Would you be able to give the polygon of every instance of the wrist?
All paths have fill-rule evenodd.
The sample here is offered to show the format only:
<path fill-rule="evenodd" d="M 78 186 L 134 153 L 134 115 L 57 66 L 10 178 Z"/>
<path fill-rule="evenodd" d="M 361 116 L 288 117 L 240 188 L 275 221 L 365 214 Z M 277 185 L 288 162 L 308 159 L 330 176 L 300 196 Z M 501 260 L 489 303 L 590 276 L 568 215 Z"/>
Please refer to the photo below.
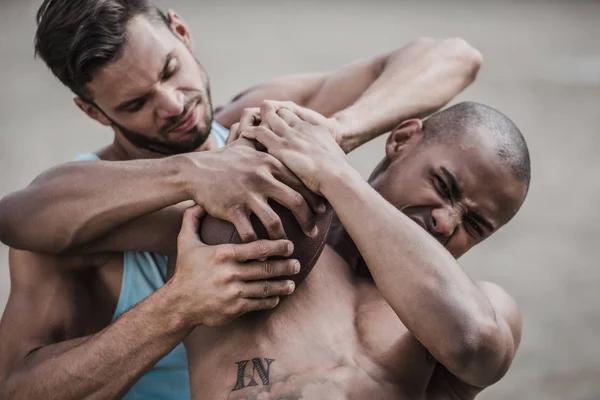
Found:
<path fill-rule="evenodd" d="M 336 113 L 332 118 L 338 123 L 338 137 L 336 138 L 339 145 L 346 154 L 349 153 L 364 143 L 368 140 L 369 133 L 364 131 L 364 127 L 361 126 L 360 121 L 351 110 L 347 109 Z"/>
<path fill-rule="evenodd" d="M 179 332 L 190 331 L 198 325 L 190 311 L 192 308 L 185 305 L 185 301 L 189 296 L 184 295 L 177 287 L 172 277 L 161 289 L 154 293 L 160 293 L 161 299 L 162 299 L 163 313 L 161 320 L 166 319 L 165 323 L 169 326 L 169 330 L 179 333 Z"/>
<path fill-rule="evenodd" d="M 334 197 L 342 193 L 339 189 L 344 185 L 352 185 L 357 179 L 364 181 L 360 174 L 346 161 L 345 162 L 336 164 L 336 166 L 327 169 L 327 173 L 322 175 L 320 182 L 320 192 L 331 204 L 334 200 Z"/>
<path fill-rule="evenodd" d="M 198 186 L 204 179 L 198 179 L 199 170 L 200 171 L 206 170 L 206 164 L 207 152 L 193 152 L 195 153 L 182 154 L 170 157 L 166 159 L 176 171 L 176 191 L 184 197 L 181 201 L 190 200 L 195 200 L 199 205 L 196 195 L 204 190 L 198 190 Z"/>

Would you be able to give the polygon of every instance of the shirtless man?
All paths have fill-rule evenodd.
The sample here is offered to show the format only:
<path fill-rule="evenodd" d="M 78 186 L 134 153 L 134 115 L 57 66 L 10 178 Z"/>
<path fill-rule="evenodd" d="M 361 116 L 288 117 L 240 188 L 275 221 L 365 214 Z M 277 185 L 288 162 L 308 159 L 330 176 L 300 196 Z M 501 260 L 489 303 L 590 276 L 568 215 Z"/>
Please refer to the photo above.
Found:
<path fill-rule="evenodd" d="M 249 89 L 215 115 L 210 137 L 211 106 L 206 73 L 193 57 L 191 34 L 182 19 L 172 11 L 165 17 L 146 1 L 86 1 L 48 0 L 41 6 L 36 49 L 52 70 L 78 96 L 74 102 L 93 119 L 113 129 L 115 136 L 113 144 L 88 157 L 112 162 L 68 163 L 38 178 L 26 190 L 4 198 L 0 207 L 0 236 L 7 244 L 26 250 L 57 254 L 84 244 L 124 222 L 130 212 L 145 214 L 181 200 L 194 200 L 216 215 L 231 220 L 249 241 L 253 236 L 246 219 L 251 211 L 263 216 L 274 238 L 283 236 L 280 223 L 267 206 L 266 198 L 275 197 L 292 208 L 307 231 L 311 230 L 311 208 L 317 208 L 316 199 L 276 159 L 242 146 L 229 146 L 218 152 L 206 152 L 170 157 L 160 162 L 113 162 L 122 160 L 155 158 L 191 149 L 210 150 L 223 144 L 228 127 L 239 119 L 245 106 L 258 105 L 263 98 L 290 99 L 333 117 L 327 121 L 336 132 L 337 142 L 348 151 L 392 127 L 399 121 L 414 116 L 425 116 L 443 105 L 473 80 L 481 62 L 479 53 L 461 40 L 418 40 L 404 48 L 327 73 L 287 77 Z M 56 257 L 15 250 L 10 251 L 11 295 L 0 325 L 0 394 L 4 397 L 36 398 L 41 396 L 58 398 L 111 397 L 125 394 L 150 398 L 188 398 L 187 363 L 181 346 L 169 353 L 185 335 L 170 335 L 163 295 L 150 295 L 164 284 L 169 274 L 164 255 L 128 251 L 98 242 L 81 257 Z M 242 296 L 214 297 L 212 293 L 225 291 L 227 285 L 198 287 L 170 285 L 166 292 L 194 293 L 192 309 L 212 307 L 213 324 L 224 322 L 236 315 L 228 307 L 231 302 L 249 300 Z M 240 266 L 236 259 L 215 260 L 212 249 L 205 250 L 202 267 L 188 270 L 188 282 L 200 282 L 221 265 Z M 278 301 L 275 295 L 289 293 L 285 282 L 269 285 L 271 298 L 245 302 L 245 307 L 271 308 Z M 289 264 L 281 263 L 274 271 L 248 272 L 244 280 L 289 273 Z M 269 254 L 287 252 L 285 242 L 270 243 Z M 163 223 L 161 230 L 176 232 L 181 222 Z M 249 258 L 264 251 L 258 244 L 246 250 Z M 146 246 L 161 235 L 145 231 Z M 199 123 L 185 132 L 186 124 L 195 118 Z M 158 212 L 167 222 L 171 211 Z M 200 100 L 198 107 L 189 107 L 191 100 Z M 80 62 L 96 56 L 91 64 Z M 302 193 L 310 205 L 296 195 Z"/>

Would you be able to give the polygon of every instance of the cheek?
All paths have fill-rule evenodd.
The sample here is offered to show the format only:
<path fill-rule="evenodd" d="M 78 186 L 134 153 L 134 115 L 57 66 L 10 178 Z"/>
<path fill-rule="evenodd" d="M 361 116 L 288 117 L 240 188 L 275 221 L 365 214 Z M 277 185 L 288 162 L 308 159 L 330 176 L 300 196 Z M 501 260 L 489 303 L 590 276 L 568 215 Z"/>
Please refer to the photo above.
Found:
<path fill-rule="evenodd" d="M 158 130 L 154 122 L 153 109 L 151 104 L 147 104 L 145 108 L 134 114 L 126 114 L 118 119 L 115 119 L 115 121 L 124 127 L 128 129 L 139 133 L 148 134 L 153 134 Z"/>

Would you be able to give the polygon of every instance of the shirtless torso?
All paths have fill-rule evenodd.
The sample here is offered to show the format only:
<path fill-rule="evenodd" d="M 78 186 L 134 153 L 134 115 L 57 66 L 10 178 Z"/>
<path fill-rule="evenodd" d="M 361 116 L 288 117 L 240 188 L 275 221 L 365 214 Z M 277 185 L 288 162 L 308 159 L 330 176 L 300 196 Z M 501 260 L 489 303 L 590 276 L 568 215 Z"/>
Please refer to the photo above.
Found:
<path fill-rule="evenodd" d="M 240 400 L 295 399 L 327 400 L 342 399 L 473 399 L 477 391 L 460 383 L 430 356 L 428 352 L 405 327 L 384 299 L 371 279 L 357 277 L 345 261 L 330 247 L 326 247 L 312 273 L 302 285 L 274 311 L 249 314 L 221 328 L 197 327 L 185 342 L 189 358 L 193 398 Z"/>

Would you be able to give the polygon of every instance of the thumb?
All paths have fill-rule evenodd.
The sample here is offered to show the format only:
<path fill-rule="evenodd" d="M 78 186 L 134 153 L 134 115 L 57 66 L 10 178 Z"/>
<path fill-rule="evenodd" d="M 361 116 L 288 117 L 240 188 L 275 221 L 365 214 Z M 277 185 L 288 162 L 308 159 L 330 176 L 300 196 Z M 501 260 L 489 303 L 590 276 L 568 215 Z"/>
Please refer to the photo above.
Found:
<path fill-rule="evenodd" d="M 203 244 L 200 239 L 199 236 L 200 223 L 205 214 L 204 210 L 200 205 L 195 205 L 186 209 L 183 215 L 182 223 L 178 239 L 180 243 L 183 242 L 192 243 L 196 244 L 199 243 Z"/>
<path fill-rule="evenodd" d="M 240 135 L 240 123 L 235 123 L 235 124 L 231 126 L 229 135 L 227 139 L 226 144 L 228 144 L 236 140 Z"/>

